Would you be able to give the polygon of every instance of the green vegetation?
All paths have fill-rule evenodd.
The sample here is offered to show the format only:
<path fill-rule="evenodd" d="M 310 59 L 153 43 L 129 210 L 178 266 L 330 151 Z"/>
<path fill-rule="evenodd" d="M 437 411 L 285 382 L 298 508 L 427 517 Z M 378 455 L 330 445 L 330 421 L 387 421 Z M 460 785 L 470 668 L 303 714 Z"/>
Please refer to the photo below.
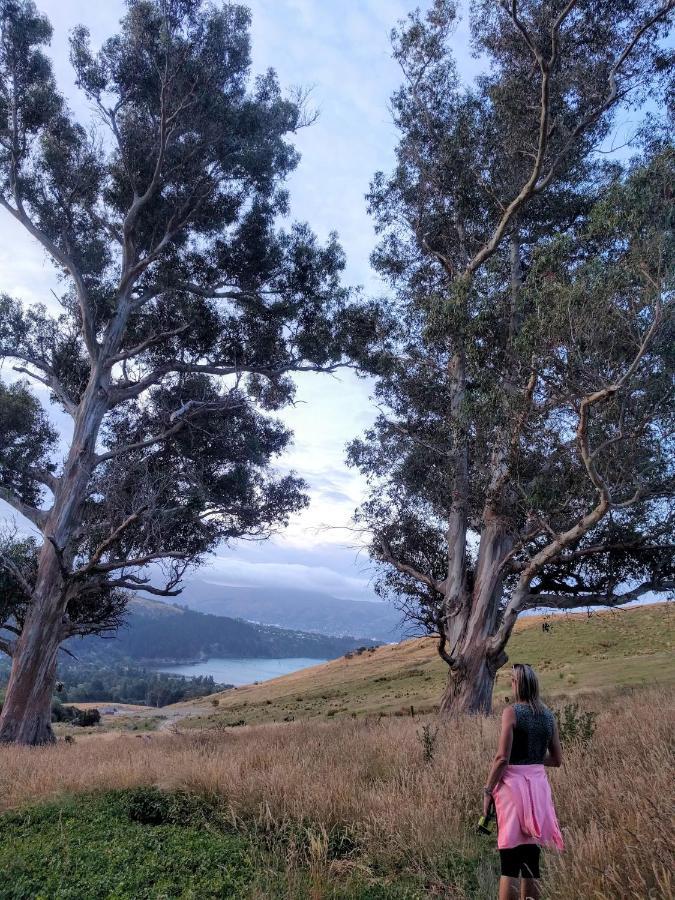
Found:
<path fill-rule="evenodd" d="M 228 689 L 229 685 L 215 683 L 211 676 L 197 676 L 191 677 L 159 672 L 124 663 L 101 668 L 96 664 L 81 663 L 62 665 L 59 670 L 59 680 L 63 686 L 58 695 L 63 702 L 117 702 L 161 707 L 173 703 L 205 696 Z"/>
<path fill-rule="evenodd" d="M 203 697 L 228 689 L 231 685 L 216 683 L 211 676 L 185 676 L 159 672 L 140 667 L 128 659 L 108 665 L 84 661 L 62 663 L 58 670 L 58 679 L 54 699 L 55 703 L 109 702 L 162 707 L 166 705 Z M 6 683 L 10 668 L 9 660 L 0 659 L 0 685 Z M 2 699 L 2 690 L 0 690 L 0 703 Z"/>
<path fill-rule="evenodd" d="M 479 837 L 474 830 L 485 776 L 496 744 L 499 718 L 468 718 L 457 727 L 424 717 L 419 722 L 408 717 L 343 718 L 223 732 L 216 729 L 135 741 L 132 736 L 64 741 L 39 752 L 39 767 L 30 748 L 0 747 L 0 801 L 7 811 L 0 819 L 0 900 L 163 900 L 218 897 L 245 900 L 416 900 L 432 896 L 479 900 L 495 895 L 498 866 L 494 837 Z M 558 811 L 569 848 L 563 860 L 545 853 L 543 874 L 549 898 L 624 896 L 619 888 L 641 868 L 652 849 L 659 860 L 669 860 L 670 833 L 661 826 L 667 817 L 668 779 L 667 754 L 672 688 L 603 691 L 557 708 L 568 762 L 550 774 Z M 669 896 L 666 863 L 657 862 L 647 874 L 643 892 L 630 897 Z M 615 754 L 614 783 L 631 785 L 629 804 L 624 791 L 607 790 L 607 779 L 598 776 L 598 760 Z M 125 785 L 127 789 L 110 792 L 109 785 Z M 600 832 L 604 839 L 600 846 L 591 839 Z M 45 806 L 26 806 L 43 798 Z"/>
<path fill-rule="evenodd" d="M 597 713 L 591 710 L 581 711 L 578 703 L 567 703 L 562 708 L 556 710 L 558 720 L 560 740 L 565 747 L 577 744 L 583 747 L 588 746 L 591 742 L 596 729 Z"/>
<path fill-rule="evenodd" d="M 164 816 L 149 824 L 146 807 L 134 797 L 147 792 L 115 792 L 99 796 L 83 796 L 6 815 L 0 818 L 0 899 L 5 900 L 33 900 L 38 897 L 62 900 L 76 900 L 113 897 L 117 900 L 140 900 L 144 898 L 217 898 L 237 896 L 253 876 L 247 842 L 243 837 L 205 826 L 207 822 L 198 805 L 167 800 L 163 808 Z"/>
<path fill-rule="evenodd" d="M 329 834 L 311 822 L 292 823 L 265 833 L 228 820 L 217 803 L 183 791 L 163 792 L 151 786 L 127 790 L 77 796 L 0 815 L 0 900 L 156 900 L 208 900 L 212 898 L 309 898 L 317 894 L 310 862 L 318 842 L 329 861 L 347 861 L 360 851 L 347 830 L 336 826 Z M 422 878 L 342 873 L 327 882 L 325 873 L 321 878 L 322 896 L 343 900 L 419 900 L 427 895 Z M 462 885 L 468 896 L 477 896 L 476 860 L 450 855 L 443 866 L 443 877 Z M 285 862 L 289 853 L 302 864 L 291 871 Z"/>
<path fill-rule="evenodd" d="M 52 703 L 52 722 L 66 722 L 79 727 L 92 727 L 100 724 L 101 716 L 99 710 L 95 708 L 83 710 L 73 706 L 64 705 L 58 702 Z"/>

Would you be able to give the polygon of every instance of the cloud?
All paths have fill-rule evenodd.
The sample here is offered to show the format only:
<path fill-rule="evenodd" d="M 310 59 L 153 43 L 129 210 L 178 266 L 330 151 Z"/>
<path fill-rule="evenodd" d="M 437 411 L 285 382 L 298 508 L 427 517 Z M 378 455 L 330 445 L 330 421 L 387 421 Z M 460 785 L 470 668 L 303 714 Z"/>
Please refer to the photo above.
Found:
<path fill-rule="evenodd" d="M 350 545 L 343 539 L 343 543 L 325 541 L 312 544 L 295 544 L 284 536 L 263 543 L 240 541 L 227 548 L 221 548 L 197 574 L 200 580 L 216 583 L 243 586 L 270 587 L 284 587 L 313 592 L 351 600 L 376 600 L 372 582 L 375 570 L 364 551 Z"/>
<path fill-rule="evenodd" d="M 323 594 L 343 599 L 362 600 L 374 600 L 373 591 L 365 580 L 338 572 L 326 567 L 297 563 L 280 563 L 270 562 L 252 563 L 237 556 L 229 558 L 217 558 L 211 565 L 208 573 L 204 573 L 201 580 L 213 584 L 233 586 L 291 588 L 298 590 Z"/>

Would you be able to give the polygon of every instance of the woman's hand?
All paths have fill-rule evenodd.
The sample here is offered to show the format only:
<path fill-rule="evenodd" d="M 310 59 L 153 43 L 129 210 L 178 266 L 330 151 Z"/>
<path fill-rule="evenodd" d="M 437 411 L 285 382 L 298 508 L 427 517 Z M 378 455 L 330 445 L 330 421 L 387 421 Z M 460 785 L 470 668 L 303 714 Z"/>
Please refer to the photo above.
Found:
<path fill-rule="evenodd" d="M 483 796 L 483 815 L 487 817 L 489 814 L 491 806 L 493 801 L 491 795 L 484 793 Z"/>

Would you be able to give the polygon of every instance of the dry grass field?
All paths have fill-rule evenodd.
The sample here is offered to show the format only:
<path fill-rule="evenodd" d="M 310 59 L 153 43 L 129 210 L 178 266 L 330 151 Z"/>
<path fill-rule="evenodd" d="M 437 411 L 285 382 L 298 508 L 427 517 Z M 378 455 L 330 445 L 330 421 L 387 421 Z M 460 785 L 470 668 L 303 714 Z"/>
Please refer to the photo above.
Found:
<path fill-rule="evenodd" d="M 0 748 L 0 805 L 6 810 L 67 794 L 154 785 L 167 790 L 185 789 L 216 801 L 232 824 L 243 833 L 265 839 L 274 852 L 260 857 L 257 874 L 240 897 L 406 897 L 489 898 L 495 890 L 498 862 L 493 838 L 479 838 L 474 832 L 484 780 L 496 743 L 498 720 L 469 719 L 444 725 L 438 731 L 431 763 L 423 760 L 420 719 L 368 717 L 327 721 L 307 721 L 177 734 L 131 735 L 41 749 Z M 545 853 L 545 896 L 551 900 L 618 898 L 672 898 L 675 894 L 671 795 L 674 779 L 672 738 L 675 719 L 672 688 L 661 688 L 627 690 L 586 700 L 584 707 L 598 711 L 597 730 L 587 747 L 568 745 L 563 768 L 551 771 L 551 781 L 567 848 L 561 857 Z M 377 885 L 380 894 L 344 889 L 356 877 L 360 886 Z M 333 854 L 336 838 L 349 841 L 347 854 Z M 407 893 L 386 893 L 405 884 Z"/>
<path fill-rule="evenodd" d="M 43 749 L 0 747 L 0 900 L 57 900 L 207 898 L 342 900 L 417 900 L 426 897 L 484 900 L 496 896 L 498 861 L 495 838 L 475 834 L 483 784 L 495 749 L 507 671 L 497 681 L 494 717 L 441 723 L 432 712 L 446 677 L 431 640 L 423 639 L 383 648 L 219 695 L 217 707 L 207 700 L 162 709 L 159 733 L 131 733 L 124 728 L 155 728 L 157 711 L 130 707 L 111 717 L 110 726 Z M 597 718 L 591 740 L 566 739 L 564 766 L 549 772 L 567 849 L 564 854 L 545 853 L 544 896 L 550 900 L 671 900 L 675 898 L 672 789 L 674 779 L 675 669 L 672 650 L 674 608 L 663 604 L 610 613 L 554 619 L 552 633 L 543 633 L 538 618 L 523 619 L 509 647 L 510 659 L 532 662 L 541 674 L 545 699 L 557 710 L 573 700 Z M 142 792 L 153 786 L 161 790 L 172 816 L 164 825 L 129 822 L 126 810 L 156 803 Z M 184 795 L 217 811 L 217 819 L 192 811 L 183 822 Z M 424 759 L 423 728 L 431 735 L 431 760 Z"/>

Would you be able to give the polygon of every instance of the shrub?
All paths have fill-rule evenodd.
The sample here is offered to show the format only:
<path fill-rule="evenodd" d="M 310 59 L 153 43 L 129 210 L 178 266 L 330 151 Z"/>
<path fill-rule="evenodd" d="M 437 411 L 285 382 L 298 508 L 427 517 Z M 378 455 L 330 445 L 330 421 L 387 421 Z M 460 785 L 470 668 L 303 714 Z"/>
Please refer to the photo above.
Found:
<path fill-rule="evenodd" d="M 59 700 L 54 700 L 52 704 L 51 713 L 51 722 L 63 722 L 65 721 L 70 722 L 74 718 L 75 712 L 75 708 L 73 707 L 64 706 Z"/>
<path fill-rule="evenodd" d="M 433 730 L 430 724 L 425 724 L 420 731 L 417 732 L 417 736 L 422 746 L 424 759 L 425 763 L 430 763 L 433 759 L 439 730 L 437 726 Z"/>
<path fill-rule="evenodd" d="M 98 709 L 94 708 L 87 710 L 77 710 L 77 714 L 73 720 L 74 725 L 82 727 L 91 727 L 99 724 L 101 719 L 100 713 Z"/>
<path fill-rule="evenodd" d="M 200 796 L 183 791 L 165 792 L 153 786 L 131 789 L 124 796 L 126 812 L 130 821 L 146 825 L 171 825 L 184 826 L 202 824 L 217 817 L 216 807 Z"/>
<path fill-rule="evenodd" d="M 65 722 L 76 726 L 85 727 L 91 727 L 100 723 L 101 717 L 99 710 L 95 708 L 87 710 L 82 710 L 75 706 L 62 704 L 59 700 L 54 700 L 52 704 L 52 713 L 51 718 L 52 722 Z"/>
<path fill-rule="evenodd" d="M 576 744 L 586 747 L 591 741 L 596 729 L 597 712 L 589 711 L 580 711 L 579 704 L 575 702 L 565 704 L 562 708 L 555 710 L 558 723 L 560 739 L 563 744 Z"/>

